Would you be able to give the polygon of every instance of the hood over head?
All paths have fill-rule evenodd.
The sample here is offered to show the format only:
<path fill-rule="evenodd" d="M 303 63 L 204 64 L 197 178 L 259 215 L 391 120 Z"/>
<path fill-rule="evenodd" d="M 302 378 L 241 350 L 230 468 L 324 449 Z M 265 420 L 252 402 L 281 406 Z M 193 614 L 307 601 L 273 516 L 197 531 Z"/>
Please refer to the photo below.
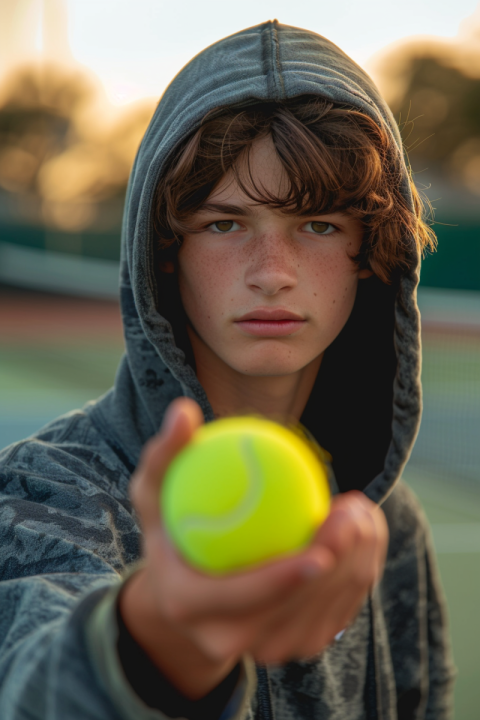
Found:
<path fill-rule="evenodd" d="M 199 127 L 206 113 L 217 107 L 252 101 L 279 101 L 308 94 L 356 107 L 390 132 L 403 159 L 403 151 L 398 129 L 388 107 L 367 74 L 330 41 L 310 31 L 279 24 L 276 20 L 243 30 L 208 47 L 189 62 L 166 89 L 142 141 L 130 177 L 124 213 L 121 266 L 121 300 L 127 352 L 120 365 L 114 388 L 89 411 L 119 452 L 135 467 L 143 444 L 159 429 L 167 406 L 179 394 L 194 398 L 200 405 L 208 422 L 214 413 L 189 361 L 188 337 L 158 284 L 161 273 L 154 270 L 154 259 L 158 256 L 153 221 L 155 188 L 176 146 Z M 328 347 L 301 421 L 333 458 L 333 467 L 340 489 L 362 488 L 372 500 L 380 502 L 388 495 L 408 459 L 418 428 L 421 411 L 419 313 L 415 302 L 419 260 L 413 237 L 411 247 L 412 266 L 388 286 L 375 277 L 360 281 L 353 312 L 337 339 Z M 402 159 L 404 170 L 402 193 L 412 207 L 407 167 Z"/>

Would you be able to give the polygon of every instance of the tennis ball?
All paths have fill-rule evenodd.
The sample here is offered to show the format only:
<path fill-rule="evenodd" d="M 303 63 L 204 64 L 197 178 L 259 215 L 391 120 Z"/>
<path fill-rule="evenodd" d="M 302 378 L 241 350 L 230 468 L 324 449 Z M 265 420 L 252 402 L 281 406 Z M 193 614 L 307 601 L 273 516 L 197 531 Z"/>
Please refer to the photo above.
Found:
<path fill-rule="evenodd" d="M 317 454 L 303 437 L 278 423 L 254 416 L 244 416 L 218 420 L 202 426 L 195 432 L 190 443 L 174 458 L 166 473 L 160 495 L 160 504 L 167 534 L 182 556 L 195 568 L 211 574 L 222 574 L 239 570 L 282 556 L 298 552 L 310 542 L 315 531 L 329 513 L 330 497 L 327 470 Z"/>

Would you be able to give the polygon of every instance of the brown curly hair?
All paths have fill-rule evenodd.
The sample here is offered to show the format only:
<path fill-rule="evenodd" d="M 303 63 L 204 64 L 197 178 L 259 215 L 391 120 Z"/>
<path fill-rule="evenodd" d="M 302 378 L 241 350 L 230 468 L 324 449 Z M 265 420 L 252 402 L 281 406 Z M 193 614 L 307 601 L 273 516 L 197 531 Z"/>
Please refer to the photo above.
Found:
<path fill-rule="evenodd" d="M 370 268 L 384 283 L 390 283 L 393 270 L 407 268 L 412 261 L 412 236 L 418 253 L 435 249 L 435 234 L 424 218 L 424 206 L 409 172 L 409 181 L 413 198 L 413 211 L 401 191 L 404 169 L 398 149 L 386 128 L 355 108 L 330 102 L 317 96 L 301 96 L 290 100 L 279 102 L 253 102 L 241 105 L 216 108 L 204 117 L 199 128 L 176 148 L 157 187 L 154 208 L 154 223 L 161 249 L 178 248 L 184 233 L 192 232 L 188 222 L 230 169 L 242 190 L 251 200 L 265 204 L 291 215 L 314 215 L 343 211 L 360 220 L 365 229 L 361 251 L 354 259 L 361 268 Z M 248 159 L 252 142 L 270 135 L 289 180 L 289 187 L 283 196 L 275 196 L 257 188 L 251 175 Z M 248 183 L 243 182 L 238 170 L 240 157 L 247 159 Z"/>

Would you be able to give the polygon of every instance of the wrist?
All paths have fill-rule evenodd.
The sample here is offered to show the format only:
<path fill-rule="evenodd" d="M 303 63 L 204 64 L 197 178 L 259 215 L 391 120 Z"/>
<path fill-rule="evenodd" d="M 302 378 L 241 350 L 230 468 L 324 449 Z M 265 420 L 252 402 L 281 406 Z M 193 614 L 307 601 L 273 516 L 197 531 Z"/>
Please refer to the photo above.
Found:
<path fill-rule="evenodd" d="M 146 568 L 142 568 L 127 581 L 119 596 L 119 609 L 124 623 L 131 636 L 149 657 L 152 662 L 174 687 L 188 698 L 195 700 L 205 696 L 226 677 L 237 663 L 239 658 L 217 661 L 206 655 L 190 637 L 181 628 L 162 616 L 154 597 Z"/>

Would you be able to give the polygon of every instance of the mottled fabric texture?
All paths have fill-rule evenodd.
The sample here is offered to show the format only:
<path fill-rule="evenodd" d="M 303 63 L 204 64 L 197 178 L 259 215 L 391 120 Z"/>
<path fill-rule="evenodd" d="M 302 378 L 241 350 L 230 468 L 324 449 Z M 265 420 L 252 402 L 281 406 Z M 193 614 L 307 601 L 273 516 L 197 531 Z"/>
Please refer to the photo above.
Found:
<path fill-rule="evenodd" d="M 140 555 L 140 530 L 128 497 L 128 483 L 144 443 L 158 430 L 169 402 L 180 395 L 196 398 L 208 422 L 214 418 L 211 406 L 187 359 L 189 352 L 179 334 L 178 321 L 154 271 L 153 197 L 158 180 L 176 144 L 197 128 L 206 112 L 218 106 L 256 100 L 279 100 L 310 93 L 355 106 L 388 129 L 402 154 L 398 130 L 389 110 L 367 75 L 332 43 L 317 34 L 272 22 L 247 29 L 210 46 L 193 59 L 168 87 L 146 132 L 133 167 L 127 195 L 122 238 L 121 298 L 127 348 L 112 390 L 99 400 L 58 419 L 27 440 L 6 448 L 1 455 L 0 508 L 0 719 L 5 720 L 118 720 L 142 720 L 165 717 L 137 699 L 124 677 L 116 654 L 113 600 L 125 574 Z M 359 486 L 375 501 L 383 504 L 391 534 L 388 559 L 383 579 L 347 631 L 317 658 L 273 668 L 257 668 L 257 681 L 251 659 L 245 658 L 243 675 L 246 679 L 221 718 L 290 720 L 441 719 L 451 718 L 452 670 L 443 599 L 427 524 L 414 496 L 399 479 L 417 434 L 421 411 L 419 316 L 416 303 L 419 261 L 411 243 L 412 268 L 389 287 L 374 278 L 360 282 L 353 315 L 327 352 L 301 421 L 331 454 L 340 491 Z M 411 203 L 406 167 L 402 191 Z"/>

